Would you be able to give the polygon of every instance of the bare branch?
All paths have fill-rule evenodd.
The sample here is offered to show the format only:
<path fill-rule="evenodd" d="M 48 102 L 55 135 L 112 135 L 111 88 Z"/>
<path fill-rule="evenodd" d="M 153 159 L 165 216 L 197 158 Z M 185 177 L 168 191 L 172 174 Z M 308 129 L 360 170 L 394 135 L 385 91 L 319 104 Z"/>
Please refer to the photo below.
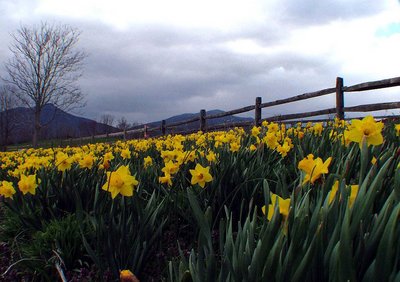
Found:
<path fill-rule="evenodd" d="M 45 22 L 38 26 L 31 27 L 23 26 L 12 35 L 13 42 L 9 48 L 13 56 L 6 64 L 7 77 L 3 79 L 9 84 L 13 86 L 13 95 L 19 99 L 25 105 L 35 110 L 35 134 L 37 135 L 41 127 L 40 120 L 40 114 L 43 108 L 47 104 L 53 104 L 60 109 L 68 111 L 77 106 L 84 104 L 84 96 L 76 82 L 82 76 L 83 61 L 87 55 L 82 51 L 76 49 L 79 40 L 80 32 L 66 25 L 51 25 Z"/>
<path fill-rule="evenodd" d="M 125 117 L 121 117 L 117 122 L 117 128 L 119 128 L 121 130 L 126 131 L 130 126 L 130 125 Z"/>
<path fill-rule="evenodd" d="M 14 98 L 11 94 L 11 88 L 6 86 L 0 87 L 0 149 L 5 151 L 8 144 L 9 144 L 10 138 L 17 124 L 17 120 L 15 112 L 11 110 L 16 106 L 16 102 Z"/>

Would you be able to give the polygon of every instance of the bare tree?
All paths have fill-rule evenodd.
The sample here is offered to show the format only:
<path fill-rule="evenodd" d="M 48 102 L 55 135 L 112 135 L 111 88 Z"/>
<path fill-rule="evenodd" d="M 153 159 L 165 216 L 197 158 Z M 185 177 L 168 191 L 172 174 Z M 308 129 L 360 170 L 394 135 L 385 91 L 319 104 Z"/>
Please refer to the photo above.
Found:
<path fill-rule="evenodd" d="M 126 133 L 127 129 L 131 126 L 128 122 L 126 118 L 123 115 L 117 122 L 117 128 L 118 128 L 123 131 L 123 138 L 126 139 Z"/>
<path fill-rule="evenodd" d="M 13 39 L 13 43 L 10 47 L 13 56 L 6 64 L 7 77 L 3 78 L 6 82 L 13 86 L 15 90 L 13 94 L 25 105 L 34 110 L 34 122 L 33 145 L 37 146 L 40 130 L 43 125 L 41 124 L 40 117 L 42 110 L 45 105 L 50 103 L 63 110 L 67 111 L 75 107 L 83 104 L 83 95 L 76 83 L 78 79 L 82 74 L 82 63 L 87 54 L 76 49 L 80 33 L 77 30 L 65 25 L 51 25 L 47 23 L 43 23 L 38 27 L 31 27 L 23 26 L 11 35 Z"/>
<path fill-rule="evenodd" d="M 118 119 L 117 124 L 117 128 L 119 128 L 121 130 L 126 131 L 130 126 L 130 125 L 125 117 L 120 117 L 122 118 Z"/>
<path fill-rule="evenodd" d="M 110 128 L 113 126 L 115 118 L 113 115 L 107 114 L 103 114 L 100 118 L 100 123 L 102 123 L 106 125 L 105 127 L 106 135 L 108 136 L 110 132 Z"/>
<path fill-rule="evenodd" d="M 16 105 L 15 101 L 12 96 L 9 87 L 3 86 L 0 90 L 0 146 L 1 150 L 6 150 L 12 132 L 15 128 L 16 124 L 16 117 L 15 112 L 11 111 Z"/>

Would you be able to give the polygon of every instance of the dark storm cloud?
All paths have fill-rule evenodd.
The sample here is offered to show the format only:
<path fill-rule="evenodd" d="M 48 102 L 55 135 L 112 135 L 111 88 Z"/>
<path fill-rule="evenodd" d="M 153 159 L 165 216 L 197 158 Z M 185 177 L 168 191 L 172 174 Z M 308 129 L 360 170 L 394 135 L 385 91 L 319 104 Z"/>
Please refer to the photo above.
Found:
<path fill-rule="evenodd" d="M 203 108 L 209 110 L 217 108 L 228 110 L 252 104 L 256 96 L 262 96 L 265 101 L 297 94 L 315 83 L 301 77 L 314 73 L 321 82 L 333 78 L 328 71 L 332 72 L 332 66 L 321 65 L 320 58 L 308 58 L 288 51 L 267 55 L 251 55 L 236 53 L 226 47 L 226 43 L 238 39 L 251 39 L 265 46 L 276 44 L 284 35 L 272 27 L 255 27 L 229 33 L 224 33 L 207 30 L 197 30 L 177 29 L 160 26 L 137 26 L 125 31 L 119 31 L 105 25 L 93 25 L 83 22 L 68 22 L 73 26 L 78 26 L 81 31 L 80 45 L 88 54 L 85 64 L 84 75 L 79 83 L 87 97 L 87 107 L 79 113 L 90 118 L 98 118 L 104 113 L 110 113 L 118 117 L 125 116 L 132 121 L 146 122 L 166 118 L 172 115 L 187 112 L 196 112 Z M 299 82 L 287 83 L 291 80 Z"/>
<path fill-rule="evenodd" d="M 218 109 L 229 110 L 253 104 L 255 97 L 261 96 L 264 102 L 271 101 L 334 86 L 336 76 L 340 74 L 340 62 L 331 60 L 324 54 L 303 54 L 294 49 L 284 48 L 292 31 L 306 25 L 315 25 L 326 24 L 333 20 L 360 17 L 378 12 L 382 7 L 380 1 L 343 1 L 306 1 L 282 0 L 277 4 L 271 18 L 259 23 L 229 30 L 221 30 L 149 24 L 133 24 L 125 29 L 117 29 L 96 21 L 58 18 L 56 22 L 66 23 L 81 30 L 80 45 L 89 55 L 85 62 L 84 75 L 79 82 L 83 91 L 87 96 L 87 107 L 78 114 L 91 118 L 98 118 L 105 113 L 127 117 L 129 121 L 146 122 L 167 118 L 173 115 L 188 112 L 197 112 L 201 109 Z M 299 111 L 307 111 L 334 106 L 332 97 L 323 97 L 311 102 L 268 109 L 262 114 L 266 116 Z M 235 51 L 230 44 L 242 40 L 249 40 L 272 52 L 246 53 Z M 9 23 L 9 27 L 0 29 L 0 35 L 2 39 L 10 32 L 19 27 L 20 21 L 3 18 L 0 22 L 2 27 Z M 39 23 L 43 20 L 53 21 L 51 18 L 32 18 L 29 22 Z M 7 56 L 2 52 L 6 44 L 0 44 L 0 60 Z"/>
<path fill-rule="evenodd" d="M 218 34 L 203 31 L 196 33 L 183 30 L 178 31 L 159 27 L 147 27 L 130 30 L 126 32 L 116 32 L 111 29 L 102 28 L 103 40 L 89 27 L 82 34 L 82 44 L 92 46 L 87 62 L 85 78 L 82 82 L 83 86 L 89 92 L 88 108 L 97 109 L 91 113 L 107 111 L 122 114 L 132 112 L 144 116 L 151 109 L 156 109 L 156 115 L 165 117 L 169 114 L 173 114 L 176 109 L 177 101 L 181 104 L 196 97 L 212 99 L 218 91 L 232 89 L 261 74 L 266 72 L 270 67 L 264 58 L 252 56 L 248 57 L 232 53 L 222 45 L 225 41 L 236 38 L 232 35 L 217 36 Z M 189 107 L 185 110 L 194 110 Z"/>
<path fill-rule="evenodd" d="M 153 26 L 137 28 L 123 32 L 101 27 L 101 38 L 92 27 L 84 28 L 82 35 L 82 47 L 91 49 L 86 64 L 85 75 L 81 82 L 82 87 L 88 94 L 88 104 L 86 114 L 94 117 L 106 112 L 119 116 L 124 115 L 140 121 L 149 121 L 168 117 L 172 115 L 187 112 L 196 112 L 203 108 L 208 110 L 218 108 L 229 110 L 235 107 L 242 107 L 254 102 L 255 96 L 265 96 L 265 99 L 277 99 L 290 93 L 297 94 L 302 85 L 315 84 L 315 82 L 299 79 L 303 73 L 314 73 L 319 77 L 328 70 L 332 71 L 332 67 L 321 64 L 319 58 L 309 58 L 290 53 L 281 53 L 270 55 L 247 55 L 233 52 L 226 47 L 224 43 L 237 39 L 252 39 L 255 33 L 225 34 L 203 31 L 192 32 L 185 30 L 176 30 Z M 287 80 L 296 79 L 300 82 L 292 86 Z"/>

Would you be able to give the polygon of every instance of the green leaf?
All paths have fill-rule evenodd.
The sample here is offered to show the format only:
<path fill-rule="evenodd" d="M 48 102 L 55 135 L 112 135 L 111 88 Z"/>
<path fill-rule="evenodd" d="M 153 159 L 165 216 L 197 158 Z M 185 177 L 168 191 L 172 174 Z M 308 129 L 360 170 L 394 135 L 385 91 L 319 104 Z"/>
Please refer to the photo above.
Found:
<path fill-rule="evenodd" d="M 397 232 L 397 237 L 395 232 L 399 220 L 400 212 L 400 204 L 398 204 L 393 211 L 387 223 L 377 251 L 375 263 L 375 279 L 385 281 L 389 281 L 390 274 L 394 265 L 394 260 L 396 257 L 395 249 L 396 243 L 398 239 L 399 232 Z"/>

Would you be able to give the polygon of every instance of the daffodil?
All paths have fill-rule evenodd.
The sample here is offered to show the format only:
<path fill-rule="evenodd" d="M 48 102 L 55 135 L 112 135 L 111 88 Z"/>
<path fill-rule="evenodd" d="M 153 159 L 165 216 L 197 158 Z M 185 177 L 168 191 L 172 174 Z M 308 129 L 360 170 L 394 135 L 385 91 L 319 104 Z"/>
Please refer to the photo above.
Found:
<path fill-rule="evenodd" d="M 121 150 L 121 157 L 124 159 L 129 159 L 131 157 L 131 153 L 129 149 L 130 148 L 126 148 L 126 149 Z"/>
<path fill-rule="evenodd" d="M 73 161 L 73 159 L 71 158 L 66 154 L 62 152 L 58 152 L 56 155 L 56 165 L 59 171 L 63 171 L 62 172 L 71 168 Z"/>
<path fill-rule="evenodd" d="M 165 150 L 161 151 L 161 157 L 164 161 L 166 163 L 175 159 L 174 152 L 170 150 Z"/>
<path fill-rule="evenodd" d="M 179 165 L 171 160 L 167 163 L 165 163 L 165 166 L 160 170 L 166 174 L 174 175 L 174 174 L 178 172 L 179 168 Z"/>
<path fill-rule="evenodd" d="M 350 192 L 348 205 L 351 207 L 353 204 L 357 196 L 359 188 L 359 185 L 350 185 Z M 339 185 L 339 181 L 335 181 L 334 185 L 332 187 L 329 196 L 328 201 L 329 205 L 334 199 L 337 193 Z"/>
<path fill-rule="evenodd" d="M 396 124 L 395 127 L 396 136 L 399 136 L 400 138 L 400 124 Z"/>
<path fill-rule="evenodd" d="M 217 160 L 217 156 L 213 151 L 209 151 L 207 155 L 206 154 L 206 159 L 210 162 L 215 162 Z"/>
<path fill-rule="evenodd" d="M 270 200 L 271 198 L 271 204 L 268 205 L 268 213 L 267 218 L 270 222 L 273 216 L 275 211 L 275 207 L 276 203 L 278 203 L 279 209 L 279 213 L 283 215 L 284 218 L 287 218 L 290 208 L 290 198 L 286 199 L 284 199 L 275 194 L 271 193 Z M 262 211 L 265 216 L 266 213 L 266 208 L 267 207 L 263 206 Z"/>
<path fill-rule="evenodd" d="M 313 154 L 309 154 L 308 156 L 299 162 L 298 167 L 300 169 L 304 171 L 305 172 L 305 176 L 302 184 L 304 185 L 305 183 L 309 182 L 312 184 L 324 174 L 329 173 L 328 168 L 331 162 L 332 158 L 333 157 L 329 157 L 324 163 L 321 158 L 318 158 L 314 160 L 314 158 Z"/>
<path fill-rule="evenodd" d="M 172 178 L 170 174 L 166 173 L 165 172 L 164 176 L 160 176 L 159 178 L 159 182 L 163 184 L 168 184 L 168 186 L 172 186 Z"/>
<path fill-rule="evenodd" d="M 321 135 L 323 130 L 323 126 L 322 123 L 316 123 L 315 125 L 314 123 L 313 129 L 314 135 L 322 136 Z"/>
<path fill-rule="evenodd" d="M 19 178 L 21 174 L 22 173 L 20 169 L 17 168 L 12 171 L 10 170 L 9 169 L 8 174 L 14 177 Z"/>
<path fill-rule="evenodd" d="M 149 156 L 148 156 L 144 158 L 144 168 L 146 168 L 150 167 L 153 163 L 153 159 Z"/>
<path fill-rule="evenodd" d="M 276 149 L 281 155 L 283 158 L 287 156 L 287 154 L 290 150 L 291 149 L 290 145 L 286 142 L 285 142 L 281 145 L 279 144 Z"/>
<path fill-rule="evenodd" d="M 350 185 L 350 188 L 349 203 L 350 208 L 353 204 L 358 194 L 359 189 L 359 185 Z"/>
<path fill-rule="evenodd" d="M 254 126 L 251 130 L 251 135 L 255 137 L 256 137 L 260 134 L 261 128 L 256 126 Z"/>
<path fill-rule="evenodd" d="M 120 281 L 123 282 L 139 282 L 139 281 L 135 275 L 129 270 L 121 270 L 120 273 Z"/>
<path fill-rule="evenodd" d="M 367 116 L 361 120 L 353 119 L 350 126 L 348 130 L 345 131 L 345 135 L 350 141 L 358 143 L 362 146 L 363 139 L 367 140 L 366 141 L 368 146 L 373 145 L 379 145 L 383 143 L 382 128 L 383 130 L 384 124 L 381 122 L 376 122 L 372 116 Z"/>
<path fill-rule="evenodd" d="M 273 123 L 268 124 L 267 129 L 268 127 L 268 132 L 273 132 L 273 133 L 278 131 L 279 129 L 279 125 L 277 123 L 271 122 Z"/>
<path fill-rule="evenodd" d="M 14 187 L 13 186 L 12 182 L 6 181 L 2 181 L 0 187 L 0 195 L 4 196 L 6 198 L 12 198 L 12 197 L 16 192 Z"/>
<path fill-rule="evenodd" d="M 217 135 L 214 137 L 215 143 L 215 147 L 219 147 L 220 146 L 223 144 L 228 142 L 228 139 L 227 139 L 225 134 L 219 134 L 221 135 Z"/>
<path fill-rule="evenodd" d="M 136 180 L 135 176 L 132 176 L 127 166 L 121 166 L 115 171 L 107 172 L 107 181 L 102 187 L 103 190 L 110 192 L 113 199 L 119 194 L 126 196 L 132 196 L 134 188 L 138 185 L 138 181 Z"/>
<path fill-rule="evenodd" d="M 192 185 L 199 184 L 203 189 L 207 182 L 211 182 L 213 179 L 212 175 L 209 172 L 210 167 L 204 167 L 197 163 L 195 169 L 191 169 L 190 172 L 192 176 L 191 183 Z"/>
<path fill-rule="evenodd" d="M 192 162 L 194 162 L 196 158 L 196 152 L 194 151 L 189 151 L 191 152 L 186 152 L 186 154 L 184 154 L 184 157 L 185 163 Z"/>
<path fill-rule="evenodd" d="M 91 169 L 93 165 L 94 161 L 94 159 L 92 155 L 88 154 L 84 156 L 83 156 L 81 160 L 79 162 L 79 166 L 82 168 L 86 168 Z"/>
<path fill-rule="evenodd" d="M 345 126 L 345 121 L 340 119 L 336 117 L 335 116 L 334 123 L 334 127 L 337 128 L 341 128 Z"/>
<path fill-rule="evenodd" d="M 114 156 L 112 152 L 106 152 L 108 153 L 104 154 L 103 160 L 105 161 L 103 162 L 108 161 L 108 162 L 114 159 Z"/>
<path fill-rule="evenodd" d="M 231 152 L 235 152 L 239 151 L 240 147 L 240 143 L 236 142 L 231 142 L 229 145 L 231 146 L 229 147 Z"/>
<path fill-rule="evenodd" d="M 333 185 L 330 192 L 329 193 L 328 203 L 331 204 L 331 203 L 334 199 L 337 193 L 339 185 L 339 182 L 336 180 Z"/>
<path fill-rule="evenodd" d="M 37 188 L 39 183 L 40 183 L 40 178 L 37 182 L 36 177 L 36 175 L 31 175 L 25 176 L 27 175 L 22 174 L 19 182 L 18 183 L 18 187 L 19 189 L 24 195 L 28 193 L 35 195 L 36 189 Z"/>

